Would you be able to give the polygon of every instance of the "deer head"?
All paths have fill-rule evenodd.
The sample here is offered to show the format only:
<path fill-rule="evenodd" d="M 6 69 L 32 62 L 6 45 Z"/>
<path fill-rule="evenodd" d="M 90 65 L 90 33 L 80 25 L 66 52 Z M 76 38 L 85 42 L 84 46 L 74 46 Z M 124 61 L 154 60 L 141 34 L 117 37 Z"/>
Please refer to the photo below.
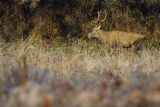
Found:
<path fill-rule="evenodd" d="M 101 27 L 101 25 L 99 25 L 99 26 L 92 29 L 91 33 L 88 34 L 88 38 L 97 37 L 98 37 L 99 34 L 98 33 Z"/>
<path fill-rule="evenodd" d="M 90 33 L 88 35 L 89 38 L 94 37 L 98 37 L 99 34 L 98 33 L 101 27 L 101 23 L 102 23 L 106 20 L 107 14 L 105 10 L 104 13 L 102 11 L 98 11 L 98 16 L 95 20 L 91 21 L 91 25 L 94 26 L 94 27 Z M 101 15 L 105 16 L 103 17 L 105 18 L 101 19 Z"/>

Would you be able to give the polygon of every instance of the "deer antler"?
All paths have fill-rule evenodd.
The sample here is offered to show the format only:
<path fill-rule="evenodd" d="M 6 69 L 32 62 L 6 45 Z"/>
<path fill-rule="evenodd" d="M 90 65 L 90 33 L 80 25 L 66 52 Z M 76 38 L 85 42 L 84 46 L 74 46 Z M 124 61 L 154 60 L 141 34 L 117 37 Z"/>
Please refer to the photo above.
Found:
<path fill-rule="evenodd" d="M 107 17 L 107 13 L 105 9 L 105 16 L 103 20 L 102 19 L 101 23 L 105 21 Z"/>
<path fill-rule="evenodd" d="M 98 15 L 96 19 L 96 20 L 91 21 L 91 24 L 97 25 L 101 25 L 101 23 L 105 21 L 107 17 L 107 13 L 105 9 L 104 14 L 104 19 L 100 20 L 100 18 L 102 13 L 101 9 L 100 11 L 98 11 L 97 15 L 98 13 Z"/>
<path fill-rule="evenodd" d="M 102 11 L 98 11 L 98 18 L 97 18 L 99 21 L 100 17 L 100 12 Z"/>

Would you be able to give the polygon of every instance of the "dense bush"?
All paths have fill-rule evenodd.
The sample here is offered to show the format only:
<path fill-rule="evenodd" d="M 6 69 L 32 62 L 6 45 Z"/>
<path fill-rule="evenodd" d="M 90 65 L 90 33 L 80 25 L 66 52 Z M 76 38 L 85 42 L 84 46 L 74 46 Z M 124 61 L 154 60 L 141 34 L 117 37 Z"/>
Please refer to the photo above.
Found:
<path fill-rule="evenodd" d="M 160 40 L 160 1 L 158 0 L 0 0 L 0 30 L 1 36 L 7 40 L 22 39 L 26 39 L 27 37 L 34 36 L 42 38 L 44 40 L 52 40 L 58 37 L 63 37 L 67 39 L 75 38 L 84 37 L 89 33 L 94 26 L 90 22 L 97 19 L 97 12 L 106 10 L 107 14 L 106 20 L 102 24 L 102 29 L 107 30 L 115 30 L 130 31 L 140 33 L 148 36 L 149 40 L 153 40 L 157 42 Z"/>

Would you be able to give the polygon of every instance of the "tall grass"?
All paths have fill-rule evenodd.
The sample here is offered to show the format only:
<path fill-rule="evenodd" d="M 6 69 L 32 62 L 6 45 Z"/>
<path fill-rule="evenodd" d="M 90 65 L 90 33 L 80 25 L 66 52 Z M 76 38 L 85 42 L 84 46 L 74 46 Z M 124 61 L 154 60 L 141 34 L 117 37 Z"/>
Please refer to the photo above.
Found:
<path fill-rule="evenodd" d="M 131 103 L 133 107 L 140 107 L 138 106 L 147 107 L 158 107 L 160 101 L 159 96 L 160 88 L 159 90 L 160 82 L 159 75 L 160 59 L 160 55 L 159 50 L 153 48 L 145 48 L 143 52 L 141 57 L 137 57 L 133 52 L 128 50 L 116 48 L 110 50 L 106 47 L 94 41 L 80 40 L 82 41 L 72 42 L 72 45 L 56 41 L 57 43 L 50 48 L 43 48 L 40 46 L 28 44 L 24 49 L 23 44 L 19 43 L 8 43 L 0 42 L 0 102 L 1 100 L 0 106 L 4 107 L 7 106 L 18 107 L 16 106 L 39 107 L 49 107 L 54 106 L 59 107 L 63 106 L 70 107 L 91 107 L 95 106 L 99 107 L 114 106 L 120 106 L 127 107 L 131 105 Z"/>

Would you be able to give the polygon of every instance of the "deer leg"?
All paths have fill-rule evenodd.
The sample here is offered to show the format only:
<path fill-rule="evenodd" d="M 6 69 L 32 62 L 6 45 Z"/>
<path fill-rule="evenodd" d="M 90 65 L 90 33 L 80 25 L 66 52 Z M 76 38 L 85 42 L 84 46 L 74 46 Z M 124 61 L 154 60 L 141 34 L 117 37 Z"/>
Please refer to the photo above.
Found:
<path fill-rule="evenodd" d="M 142 51 L 144 47 L 144 40 L 140 40 L 136 45 L 134 48 L 135 53 L 139 56 L 141 56 Z"/>

